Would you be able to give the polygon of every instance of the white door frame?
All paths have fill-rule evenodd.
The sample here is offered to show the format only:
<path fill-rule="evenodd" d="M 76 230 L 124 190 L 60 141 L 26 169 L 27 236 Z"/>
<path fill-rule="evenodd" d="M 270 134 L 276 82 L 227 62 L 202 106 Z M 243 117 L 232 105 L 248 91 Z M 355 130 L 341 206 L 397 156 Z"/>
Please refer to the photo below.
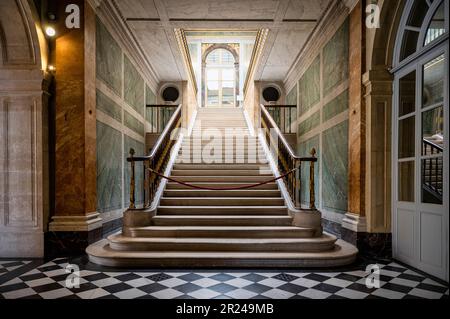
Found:
<path fill-rule="evenodd" d="M 392 121 L 393 125 L 392 144 L 392 176 L 393 180 L 392 197 L 393 253 L 395 258 L 442 279 L 449 281 L 449 212 L 449 186 L 449 123 L 449 92 L 448 85 L 449 53 L 448 40 L 410 63 L 395 73 L 394 77 L 393 116 Z M 422 98 L 423 66 L 433 59 L 442 55 L 445 57 L 444 100 L 444 118 L 443 189 L 443 205 L 429 204 L 422 203 L 421 192 L 422 124 Z M 415 166 L 415 203 L 398 202 L 398 139 L 399 119 L 398 115 L 399 109 L 399 79 L 416 70 L 415 121 L 415 156 L 414 160 Z M 434 234 L 421 234 L 421 219 L 424 214 L 431 214 L 440 216 L 442 221 L 441 236 L 441 266 L 425 263 L 422 259 L 421 250 L 422 236 L 430 236 Z M 403 255 L 399 250 L 400 241 L 398 237 L 399 231 L 398 214 L 398 209 L 407 210 L 413 214 L 413 233 L 412 256 Z"/>

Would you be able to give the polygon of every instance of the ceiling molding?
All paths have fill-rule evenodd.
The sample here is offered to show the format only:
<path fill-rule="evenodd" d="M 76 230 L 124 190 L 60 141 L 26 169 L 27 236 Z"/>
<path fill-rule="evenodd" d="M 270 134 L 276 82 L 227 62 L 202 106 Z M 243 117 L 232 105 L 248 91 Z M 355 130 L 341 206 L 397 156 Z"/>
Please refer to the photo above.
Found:
<path fill-rule="evenodd" d="M 185 66 L 185 67 L 188 71 L 188 74 L 190 78 L 191 83 L 194 88 L 195 94 L 196 96 L 198 91 L 197 82 L 195 77 L 195 73 L 193 68 L 189 50 L 186 38 L 185 31 L 182 29 L 175 29 L 175 33 L 179 48 L 182 53 Z"/>

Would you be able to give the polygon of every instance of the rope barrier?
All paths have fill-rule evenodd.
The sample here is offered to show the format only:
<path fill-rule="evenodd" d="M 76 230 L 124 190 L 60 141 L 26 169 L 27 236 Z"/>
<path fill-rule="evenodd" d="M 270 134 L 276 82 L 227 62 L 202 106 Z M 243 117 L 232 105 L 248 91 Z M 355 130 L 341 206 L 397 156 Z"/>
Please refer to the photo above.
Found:
<path fill-rule="evenodd" d="M 291 174 L 297 170 L 299 169 L 295 168 L 288 172 L 276 178 L 259 183 L 255 184 L 239 186 L 240 187 L 220 188 L 215 188 L 198 186 L 181 181 L 165 176 L 162 174 L 150 168 L 148 168 L 149 171 L 154 174 L 160 177 L 175 183 L 191 188 L 203 190 L 220 191 L 225 191 L 240 190 L 256 188 L 256 187 L 268 184 L 279 180 Z"/>

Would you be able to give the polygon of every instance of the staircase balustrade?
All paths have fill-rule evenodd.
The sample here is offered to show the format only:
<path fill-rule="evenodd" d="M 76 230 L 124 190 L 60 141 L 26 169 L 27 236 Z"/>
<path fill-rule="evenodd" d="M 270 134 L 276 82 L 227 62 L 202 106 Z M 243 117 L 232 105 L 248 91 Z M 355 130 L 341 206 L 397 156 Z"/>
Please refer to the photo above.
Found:
<path fill-rule="evenodd" d="M 296 208 L 301 209 L 301 174 L 302 165 L 309 162 L 309 209 L 314 210 L 316 209 L 315 200 L 315 176 L 314 171 L 317 160 L 316 155 L 316 151 L 314 148 L 310 151 L 311 157 L 300 157 L 295 154 L 284 137 L 282 132 L 273 118 L 265 106 L 261 104 L 260 108 L 261 120 L 261 127 L 263 130 L 267 144 L 271 149 L 275 151 L 275 158 L 278 169 L 281 175 L 285 174 L 291 170 L 296 169 L 295 173 L 287 175 L 283 180 L 294 204 Z"/>
<path fill-rule="evenodd" d="M 150 207 L 162 177 L 150 173 L 149 168 L 157 172 L 162 171 L 166 167 L 170 157 L 171 150 L 176 142 L 176 141 L 171 134 L 181 127 L 181 105 L 178 105 L 162 131 L 162 132 L 148 156 L 135 156 L 135 150 L 130 148 L 130 155 L 127 159 L 131 166 L 130 191 L 130 209 L 136 209 L 136 164 L 140 162 L 143 167 L 143 172 L 144 180 L 142 185 L 143 209 Z"/>
<path fill-rule="evenodd" d="M 265 107 L 280 130 L 284 134 L 291 134 L 296 133 L 296 129 L 295 124 L 297 116 L 297 105 L 266 105 Z"/>

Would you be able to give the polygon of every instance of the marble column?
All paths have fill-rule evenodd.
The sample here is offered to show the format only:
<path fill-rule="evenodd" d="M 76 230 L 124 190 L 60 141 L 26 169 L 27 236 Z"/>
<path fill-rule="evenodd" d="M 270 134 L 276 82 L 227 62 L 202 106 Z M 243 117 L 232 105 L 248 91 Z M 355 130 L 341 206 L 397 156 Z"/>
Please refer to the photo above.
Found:
<path fill-rule="evenodd" d="M 57 36 L 55 43 L 56 91 L 56 117 L 55 192 L 55 213 L 50 224 L 50 231 L 56 233 L 58 240 L 65 239 L 71 242 L 76 242 L 75 248 L 79 249 L 100 237 L 101 233 L 102 222 L 96 210 L 96 133 L 95 78 L 95 13 L 87 2 L 82 0 L 58 1 L 58 13 Z M 65 9 L 68 4 L 76 4 L 80 7 L 81 15 L 81 29 L 68 29 L 65 25 Z"/>
<path fill-rule="evenodd" d="M 342 222 L 342 236 L 350 242 L 356 244 L 357 238 L 357 233 L 362 233 L 366 232 L 365 212 L 365 162 L 366 158 L 365 149 L 365 133 L 366 127 L 365 118 L 366 114 L 365 105 L 362 96 L 363 91 L 362 84 L 362 78 L 365 52 L 363 48 L 365 27 L 364 22 L 364 14 L 361 1 L 359 1 L 350 13 L 349 20 L 349 95 L 349 140 L 348 144 L 349 150 L 348 163 L 349 167 L 348 186 L 349 184 L 348 203 L 348 212 Z"/>

